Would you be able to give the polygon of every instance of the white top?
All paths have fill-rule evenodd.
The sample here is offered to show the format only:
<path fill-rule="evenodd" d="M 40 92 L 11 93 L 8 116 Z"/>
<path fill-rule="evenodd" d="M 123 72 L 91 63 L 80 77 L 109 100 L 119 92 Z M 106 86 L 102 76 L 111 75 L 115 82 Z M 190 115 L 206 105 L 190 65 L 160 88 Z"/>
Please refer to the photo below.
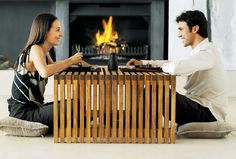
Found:
<path fill-rule="evenodd" d="M 192 100 L 206 107 L 208 107 L 217 120 L 221 121 L 225 120 L 226 112 L 225 114 L 225 109 L 228 104 L 227 92 L 226 81 L 226 76 L 222 61 L 221 61 L 219 53 L 215 47 L 210 43 L 207 38 L 200 43 L 191 51 L 191 55 L 185 59 L 176 61 L 168 61 L 163 64 L 163 59 L 162 61 L 158 60 L 143 60 L 143 64 L 150 63 L 156 65 L 162 65 L 163 71 L 171 74 L 180 75 L 188 75 L 188 77 L 184 89 L 186 89 L 186 96 Z"/>

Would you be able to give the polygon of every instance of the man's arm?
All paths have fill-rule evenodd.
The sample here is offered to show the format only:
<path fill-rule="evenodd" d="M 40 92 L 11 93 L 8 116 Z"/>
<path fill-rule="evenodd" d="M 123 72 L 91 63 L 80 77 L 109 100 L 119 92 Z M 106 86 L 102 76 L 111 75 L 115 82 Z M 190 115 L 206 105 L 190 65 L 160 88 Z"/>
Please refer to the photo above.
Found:
<path fill-rule="evenodd" d="M 176 61 L 172 61 L 163 64 L 162 69 L 163 71 L 171 74 L 180 75 L 188 75 L 193 73 L 197 71 L 206 70 L 211 68 L 212 67 L 213 67 L 215 59 L 214 53 L 206 51 L 202 51 L 185 59 Z"/>
<path fill-rule="evenodd" d="M 149 64 L 153 66 L 154 67 L 162 67 L 164 63 L 168 63 L 168 60 L 141 60 L 143 64 L 144 65 L 148 65 Z"/>

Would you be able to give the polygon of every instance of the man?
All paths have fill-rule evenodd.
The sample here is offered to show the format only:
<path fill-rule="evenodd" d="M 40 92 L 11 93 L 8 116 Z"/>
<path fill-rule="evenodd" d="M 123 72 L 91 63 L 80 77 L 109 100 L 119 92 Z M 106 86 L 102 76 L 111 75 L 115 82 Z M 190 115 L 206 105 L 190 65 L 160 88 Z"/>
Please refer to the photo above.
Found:
<path fill-rule="evenodd" d="M 197 10 L 193 11 L 188 11 L 184 12 L 175 19 L 178 24 L 178 31 L 179 29 L 178 37 L 182 39 L 184 47 L 191 46 L 192 50 L 189 57 L 185 59 L 180 60 L 176 61 L 156 60 L 141 60 L 131 59 L 126 65 L 142 65 L 149 64 L 161 67 L 163 71 L 171 74 L 182 75 L 188 75 L 187 79 L 186 84 L 184 88 L 186 89 L 186 94 L 182 95 L 178 93 L 176 95 L 176 122 L 180 125 L 191 122 L 201 122 L 224 121 L 226 114 L 224 110 L 228 103 L 227 102 L 225 73 L 223 67 L 223 65 L 218 52 L 214 46 L 208 42 L 207 21 L 203 13 Z"/>

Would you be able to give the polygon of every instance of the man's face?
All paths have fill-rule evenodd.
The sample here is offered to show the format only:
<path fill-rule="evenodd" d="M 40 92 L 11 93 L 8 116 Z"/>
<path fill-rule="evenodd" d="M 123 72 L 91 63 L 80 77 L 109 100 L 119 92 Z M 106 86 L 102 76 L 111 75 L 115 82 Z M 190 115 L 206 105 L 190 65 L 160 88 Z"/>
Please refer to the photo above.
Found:
<path fill-rule="evenodd" d="M 194 37 L 194 33 L 192 33 L 192 30 L 191 32 L 186 22 L 182 21 L 181 21 L 179 22 L 178 23 L 178 28 L 179 32 L 178 33 L 178 37 L 182 39 L 184 46 L 185 47 L 190 46 L 188 45 L 192 46 Z"/>

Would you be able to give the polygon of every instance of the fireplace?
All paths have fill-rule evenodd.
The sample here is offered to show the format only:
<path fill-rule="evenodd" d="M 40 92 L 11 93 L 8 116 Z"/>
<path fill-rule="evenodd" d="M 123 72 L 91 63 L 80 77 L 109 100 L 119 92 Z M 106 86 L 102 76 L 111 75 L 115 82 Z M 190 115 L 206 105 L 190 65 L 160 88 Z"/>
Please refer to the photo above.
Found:
<path fill-rule="evenodd" d="M 150 51 L 149 48 L 149 25 L 150 21 L 149 17 L 141 16 L 108 16 L 110 17 L 102 16 L 70 16 L 71 21 L 70 26 L 70 53 L 73 54 L 78 51 L 82 51 L 84 56 L 83 58 L 88 62 L 93 64 L 97 64 L 101 65 L 106 63 L 110 53 L 116 53 L 118 60 L 119 64 L 124 64 L 131 58 L 144 59 L 148 59 Z M 97 34 L 97 39 L 95 38 Z M 106 23 L 103 25 L 101 24 Z"/>
<path fill-rule="evenodd" d="M 124 1 L 120 0 L 108 0 L 104 1 L 92 0 L 88 1 L 79 0 L 75 1 L 68 2 L 68 29 L 69 38 L 68 36 L 69 45 L 64 40 L 64 46 L 67 46 L 69 51 L 69 56 L 71 56 L 77 52 L 82 51 L 84 55 L 83 59 L 92 64 L 106 65 L 110 53 L 116 53 L 118 58 L 119 65 L 124 65 L 130 58 L 143 59 L 167 59 L 168 55 L 168 0 L 128 0 Z M 103 42 L 98 45 L 96 34 L 107 32 L 103 23 L 110 24 L 110 19 L 112 19 L 112 28 L 117 34 L 116 38 L 112 37 L 109 41 Z M 61 14 L 58 9 L 57 13 Z"/>

